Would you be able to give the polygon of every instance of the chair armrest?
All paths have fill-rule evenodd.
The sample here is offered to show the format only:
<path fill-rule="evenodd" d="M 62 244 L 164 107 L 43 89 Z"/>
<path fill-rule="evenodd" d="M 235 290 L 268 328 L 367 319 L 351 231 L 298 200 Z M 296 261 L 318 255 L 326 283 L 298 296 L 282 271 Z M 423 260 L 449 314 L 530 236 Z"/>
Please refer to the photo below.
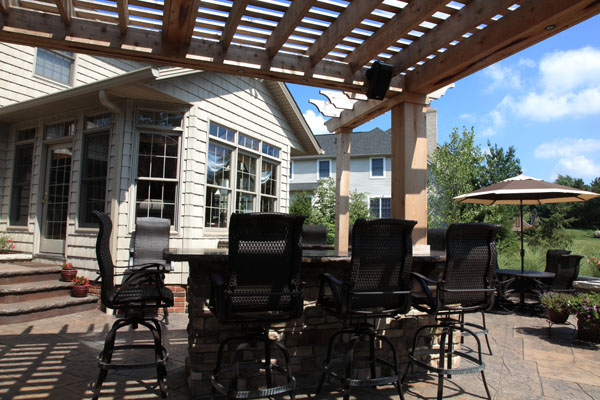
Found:
<path fill-rule="evenodd" d="M 323 273 L 319 275 L 321 281 L 318 299 L 317 304 L 323 305 L 327 307 L 335 307 L 336 313 L 341 314 L 343 313 L 345 307 L 341 297 L 343 288 L 343 282 L 338 279 L 329 273 Z M 326 283 L 329 288 L 331 292 L 331 296 L 325 294 L 325 287 Z"/>
<path fill-rule="evenodd" d="M 436 313 L 438 310 L 440 302 L 439 296 L 440 290 L 440 285 L 443 284 L 443 281 L 439 281 L 433 280 L 419 273 L 415 272 L 411 272 L 412 281 L 415 282 L 410 286 L 414 289 L 414 283 L 420 285 L 421 291 L 425 293 L 427 299 L 426 303 L 426 307 L 413 301 L 413 306 L 418 309 L 425 312 L 430 313 Z M 431 292 L 430 285 L 435 285 L 435 297 Z M 412 290 L 411 288 L 411 292 L 416 292 L 417 290 Z"/>

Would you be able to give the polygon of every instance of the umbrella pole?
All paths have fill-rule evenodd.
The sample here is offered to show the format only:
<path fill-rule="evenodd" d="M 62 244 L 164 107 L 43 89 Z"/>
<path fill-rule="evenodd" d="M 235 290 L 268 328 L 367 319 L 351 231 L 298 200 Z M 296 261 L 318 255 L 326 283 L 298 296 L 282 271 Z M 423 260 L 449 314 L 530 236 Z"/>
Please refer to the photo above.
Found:
<path fill-rule="evenodd" d="M 521 272 L 525 271 L 524 270 L 524 257 L 525 253 L 524 248 L 523 227 L 524 222 L 523 219 L 522 198 L 520 201 L 520 223 L 521 249 L 520 253 L 521 259 Z"/>

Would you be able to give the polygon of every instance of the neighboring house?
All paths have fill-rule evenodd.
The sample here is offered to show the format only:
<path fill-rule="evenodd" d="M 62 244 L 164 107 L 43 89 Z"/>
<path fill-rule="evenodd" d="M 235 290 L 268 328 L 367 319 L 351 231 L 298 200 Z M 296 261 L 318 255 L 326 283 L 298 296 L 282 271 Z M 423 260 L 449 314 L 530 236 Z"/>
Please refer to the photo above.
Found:
<path fill-rule="evenodd" d="M 17 55 L 25 60 L 2 66 L 0 121 L 0 231 L 14 239 L 17 250 L 44 256 L 63 257 L 90 273 L 97 270 L 95 251 L 97 225 L 90 213 L 96 209 L 107 211 L 113 220 L 112 255 L 118 265 L 127 265 L 136 216 L 155 216 L 171 219 L 171 247 L 217 247 L 218 240 L 227 239 L 228 217 L 234 211 L 287 211 L 289 203 L 289 160 L 292 155 L 317 154 L 319 147 L 285 85 L 281 83 L 229 75 L 176 68 L 154 69 L 149 67 L 131 70 L 140 65 L 77 55 L 69 68 L 62 53 L 34 57 L 37 49 L 21 48 Z M 5 81 L 11 76 L 23 86 L 31 88 L 26 96 Z M 168 283 L 186 283 L 186 271 L 168 277 Z M 44 69 L 62 72 L 43 78 L 39 77 L 41 61 Z M 68 84 L 49 84 L 49 80 L 62 79 L 69 74 Z M 0 46 L 0 52 L 7 52 L 16 46 Z"/>
<path fill-rule="evenodd" d="M 383 131 L 379 127 L 367 132 L 355 132 L 351 134 L 350 183 L 350 191 L 357 191 L 367 194 L 369 205 L 374 216 L 380 218 L 391 217 L 391 130 Z M 324 153 L 319 155 L 297 156 L 292 156 L 290 187 L 292 195 L 302 192 L 312 192 L 319 178 L 336 177 L 336 134 L 327 134 L 315 136 Z M 437 144 L 437 109 L 428 109 L 426 113 L 427 138 L 428 142 L 428 157 L 432 154 Z"/>

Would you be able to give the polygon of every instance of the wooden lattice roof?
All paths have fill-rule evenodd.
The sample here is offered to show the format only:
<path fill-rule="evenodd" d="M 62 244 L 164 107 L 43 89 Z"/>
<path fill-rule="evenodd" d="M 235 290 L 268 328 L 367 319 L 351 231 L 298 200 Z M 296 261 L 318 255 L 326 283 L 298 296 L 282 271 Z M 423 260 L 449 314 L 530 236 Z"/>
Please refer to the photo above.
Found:
<path fill-rule="evenodd" d="M 586 19 L 600 12 L 600 1 L 593 0 L 409 0 L 405 2 L 393 0 L 119 0 L 0 0 L 0 41 L 68 51 L 135 60 L 162 65 L 173 65 L 365 93 L 366 71 L 375 59 L 394 65 L 394 73 L 388 97 L 400 91 L 427 94 Z"/>

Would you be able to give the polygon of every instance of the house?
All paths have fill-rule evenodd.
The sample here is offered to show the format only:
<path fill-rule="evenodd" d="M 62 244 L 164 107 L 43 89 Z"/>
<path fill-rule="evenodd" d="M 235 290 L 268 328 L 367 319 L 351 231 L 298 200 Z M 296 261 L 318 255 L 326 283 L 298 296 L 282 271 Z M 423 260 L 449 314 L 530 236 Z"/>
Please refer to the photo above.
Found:
<path fill-rule="evenodd" d="M 4 62 L 0 68 L 0 166 L 0 231 L 14 240 L 16 249 L 42 257 L 68 260 L 93 278 L 97 269 L 95 250 L 97 227 L 91 213 L 95 208 L 109 213 L 113 222 L 112 253 L 117 265 L 127 265 L 136 216 L 167 217 L 171 222 L 171 247 L 217 247 L 218 240 L 227 238 L 228 218 L 233 211 L 287 211 L 289 203 L 289 160 L 292 155 L 318 154 L 319 147 L 285 85 L 278 82 L 178 68 L 153 68 L 140 64 L 0 43 L 0 53 Z M 187 279 L 186 266 L 174 265 L 181 274 L 169 274 L 167 283 L 184 284 Z"/>
<path fill-rule="evenodd" d="M 350 174 L 350 191 L 358 191 L 367 195 L 370 208 L 374 217 L 381 218 L 391 217 L 391 130 L 384 131 L 378 128 L 365 132 L 352 132 L 351 137 Z M 336 134 L 331 134 L 315 135 L 320 147 L 324 150 L 324 154 L 292 156 L 290 179 L 290 191 L 292 195 L 304 192 L 312 192 L 319 179 L 336 176 Z M 429 108 L 426 113 L 427 141 L 428 147 L 427 152 L 430 157 L 437 145 L 437 109 Z"/>

